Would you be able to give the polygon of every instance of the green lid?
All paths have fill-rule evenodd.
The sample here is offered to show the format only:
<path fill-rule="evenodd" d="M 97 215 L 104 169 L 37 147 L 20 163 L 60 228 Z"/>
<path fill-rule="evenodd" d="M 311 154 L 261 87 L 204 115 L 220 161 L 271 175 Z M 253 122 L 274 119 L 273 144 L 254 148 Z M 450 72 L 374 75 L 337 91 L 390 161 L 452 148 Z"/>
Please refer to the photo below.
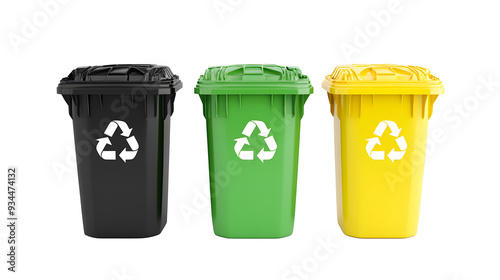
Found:
<path fill-rule="evenodd" d="M 237 65 L 212 67 L 207 69 L 203 75 L 201 75 L 195 88 L 195 93 L 202 95 L 215 95 L 219 94 L 223 95 L 258 94 L 275 94 L 286 95 L 290 94 L 303 95 L 307 95 L 313 93 L 313 88 L 307 76 L 302 74 L 301 70 L 297 67 L 260 64 L 241 64 Z"/>

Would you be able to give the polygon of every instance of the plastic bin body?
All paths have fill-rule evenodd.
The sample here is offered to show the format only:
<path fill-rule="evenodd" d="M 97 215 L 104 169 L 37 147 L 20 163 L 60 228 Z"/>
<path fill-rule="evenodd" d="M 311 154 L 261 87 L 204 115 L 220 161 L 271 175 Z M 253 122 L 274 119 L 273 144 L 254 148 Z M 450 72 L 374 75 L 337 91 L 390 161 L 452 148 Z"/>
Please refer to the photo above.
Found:
<path fill-rule="evenodd" d="M 232 65 L 234 66 L 209 68 L 204 76 L 200 77 L 196 90 L 203 103 L 204 115 L 206 119 L 213 226 L 216 235 L 231 238 L 277 238 L 291 235 L 293 230 L 297 181 L 300 123 L 303 114 L 304 104 L 312 90 L 308 79 L 296 68 L 288 68 L 272 65 Z M 245 75 L 253 75 L 251 82 L 245 82 Z M 281 89 L 286 86 L 291 87 L 287 92 Z M 213 76 L 225 78 L 213 81 Z M 269 85 L 269 80 L 276 81 L 276 84 Z M 252 153 L 251 160 L 248 153 Z M 248 89 L 253 86 L 257 88 Z"/>
<path fill-rule="evenodd" d="M 363 238 L 402 238 L 414 236 L 417 232 L 425 157 L 428 121 L 432 113 L 434 103 L 438 95 L 443 92 L 440 81 L 423 68 L 392 65 L 354 65 L 350 66 L 340 66 L 325 80 L 323 87 L 329 91 L 328 95 L 334 120 L 335 138 L 337 205 L 338 221 L 345 235 Z"/>
<path fill-rule="evenodd" d="M 62 81 L 58 89 L 68 104 L 73 122 L 84 231 L 87 236 L 106 238 L 122 238 L 147 237 L 159 234 L 165 226 L 167 217 L 167 204 L 170 122 L 176 90 L 180 88 L 181 84 L 166 67 L 150 65 L 109 65 L 76 69 L 66 81 Z M 157 75 L 158 79 L 171 79 L 175 85 L 160 87 L 156 78 L 147 77 Z M 134 72 L 141 73 L 138 83 L 131 83 L 129 75 Z M 115 152 L 114 160 L 101 154 L 103 145 L 106 152 Z M 138 147 L 134 146 L 134 141 L 128 139 L 132 137 L 136 140 Z M 117 79 L 129 79 L 129 81 L 117 81 Z M 117 77 L 111 76 L 118 71 Z"/>

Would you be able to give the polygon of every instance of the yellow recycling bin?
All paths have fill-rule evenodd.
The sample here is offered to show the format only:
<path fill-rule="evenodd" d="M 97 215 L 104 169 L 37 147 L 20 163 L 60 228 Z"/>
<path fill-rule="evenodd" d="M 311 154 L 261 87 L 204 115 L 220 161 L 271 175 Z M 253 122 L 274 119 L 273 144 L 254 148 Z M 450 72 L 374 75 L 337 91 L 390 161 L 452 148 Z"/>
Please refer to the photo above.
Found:
<path fill-rule="evenodd" d="M 427 136 L 428 121 L 432 114 L 434 102 L 444 89 L 440 80 L 430 74 L 429 70 L 420 67 L 386 64 L 358 65 L 337 66 L 331 75 L 326 76 L 322 86 L 327 90 L 334 122 L 335 136 L 337 203 L 338 221 L 345 235 L 363 238 L 404 238 L 414 236 L 417 232 Z"/>

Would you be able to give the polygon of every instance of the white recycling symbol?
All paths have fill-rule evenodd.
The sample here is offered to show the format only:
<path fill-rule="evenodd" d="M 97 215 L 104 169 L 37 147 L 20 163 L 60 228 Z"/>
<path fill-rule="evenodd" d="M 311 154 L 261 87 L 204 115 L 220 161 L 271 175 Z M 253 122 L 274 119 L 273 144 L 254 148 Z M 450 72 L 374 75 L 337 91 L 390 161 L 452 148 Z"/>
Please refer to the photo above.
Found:
<path fill-rule="evenodd" d="M 269 150 L 267 152 L 264 147 L 258 152 L 257 156 L 262 163 L 266 160 L 270 160 L 274 157 L 277 147 L 276 141 L 273 136 L 268 136 L 272 128 L 267 128 L 266 124 L 263 121 L 253 120 L 248 122 L 244 129 L 242 133 L 245 137 L 234 139 L 236 142 L 234 148 L 236 154 L 240 159 L 245 160 L 254 160 L 254 151 L 243 151 L 243 147 L 246 145 L 250 145 L 247 137 L 251 136 L 257 126 L 260 131 L 259 136 L 264 137 L 264 140 Z"/>
<path fill-rule="evenodd" d="M 379 137 L 381 137 L 385 131 L 388 126 L 391 131 L 390 135 L 394 137 L 400 151 L 397 151 L 393 148 L 386 156 L 393 162 L 396 160 L 400 160 L 404 157 L 407 147 L 407 143 L 404 136 L 399 136 L 402 129 L 398 127 L 396 123 L 392 121 L 385 120 L 380 122 L 374 132 L 377 137 L 366 139 L 368 142 L 366 146 L 366 150 L 368 154 L 372 159 L 377 160 L 385 160 L 385 151 L 373 151 L 376 145 L 381 145 Z"/>
<path fill-rule="evenodd" d="M 131 150 L 127 150 L 127 148 L 125 148 L 120 152 L 119 156 L 125 163 L 135 158 L 139 149 L 139 145 L 135 137 L 136 136 L 131 135 L 132 128 L 129 128 L 126 122 L 119 120 L 112 120 L 108 125 L 103 133 L 109 137 L 98 138 L 97 141 L 96 150 L 100 157 L 106 160 L 116 160 L 116 151 L 112 151 L 104 150 L 107 145 L 112 145 L 112 144 L 109 138 L 113 136 L 119 126 L 122 132 L 121 136 L 126 137 L 126 140 Z"/>

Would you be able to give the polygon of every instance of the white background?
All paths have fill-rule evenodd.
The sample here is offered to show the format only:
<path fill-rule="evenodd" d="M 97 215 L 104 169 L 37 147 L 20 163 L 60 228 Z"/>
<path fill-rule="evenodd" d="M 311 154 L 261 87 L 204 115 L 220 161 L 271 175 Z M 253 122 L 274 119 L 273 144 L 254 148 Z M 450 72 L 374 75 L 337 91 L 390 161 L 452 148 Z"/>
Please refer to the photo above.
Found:
<path fill-rule="evenodd" d="M 306 1 L 286 0 L 123 1 L 71 0 L 52 8 L 49 17 L 37 0 L 3 1 L 0 8 L 1 30 L 1 78 L 0 127 L 2 183 L 6 181 L 6 167 L 12 165 L 19 166 L 19 274 L 7 273 L 5 264 L 0 265 L 0 279 L 96 279 L 117 280 L 138 279 L 409 279 L 500 279 L 500 207 L 499 150 L 500 92 L 498 6 L 495 1 L 395 1 Z M 182 79 L 185 87 L 178 93 L 172 118 L 168 223 L 161 235 L 149 239 L 129 240 L 100 240 L 84 236 L 81 218 L 71 119 L 64 101 L 56 92 L 58 81 L 76 67 L 112 63 L 156 63 L 170 66 Z M 302 125 L 295 230 L 291 237 L 275 240 L 229 240 L 213 235 L 209 204 L 192 204 L 196 194 L 208 190 L 208 172 L 205 124 L 200 99 L 192 92 L 198 77 L 207 67 L 238 63 L 270 63 L 299 66 L 311 79 L 316 91 L 306 103 Z M 344 236 L 336 222 L 333 137 L 333 121 L 325 91 L 320 86 L 324 76 L 338 65 L 348 63 L 392 63 L 424 66 L 443 81 L 446 93 L 437 99 L 428 134 L 437 131 L 446 135 L 427 153 L 418 236 L 401 240 L 363 240 Z M 337 244 L 324 260 L 314 260 L 314 251 L 328 238 Z M 2 218 L 0 252 L 6 254 L 6 227 Z M 195 207 L 199 213 L 186 219 L 180 210 L 181 206 Z M 22 35 L 26 21 L 35 22 L 37 31 Z M 5 217 L 6 188 L 2 187 L 0 217 Z M 308 272 L 300 276 L 289 273 L 295 265 Z M 480 79 L 497 81 L 496 85 L 487 89 Z M 349 56 L 341 48 L 349 45 L 357 52 Z M 375 14 L 389 14 L 390 18 L 377 22 Z M 62 175 L 54 172 L 54 166 L 64 166 Z M 11 38 L 15 37 L 22 42 L 13 45 Z"/>

